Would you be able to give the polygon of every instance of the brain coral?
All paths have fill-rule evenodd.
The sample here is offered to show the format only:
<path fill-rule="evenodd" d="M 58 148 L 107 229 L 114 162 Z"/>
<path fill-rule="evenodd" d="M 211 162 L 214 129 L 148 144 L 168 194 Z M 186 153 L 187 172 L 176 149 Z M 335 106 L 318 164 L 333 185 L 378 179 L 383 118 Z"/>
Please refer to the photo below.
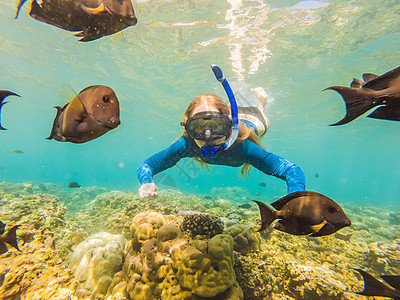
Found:
<path fill-rule="evenodd" d="M 199 235 L 207 237 L 212 237 L 223 232 L 224 226 L 223 222 L 217 217 L 206 213 L 194 213 L 185 215 L 181 226 L 182 230 L 191 232 L 193 237 Z"/>
<path fill-rule="evenodd" d="M 124 251 L 125 240 L 122 235 L 118 235 L 102 232 L 88 237 L 77 246 L 73 253 L 69 267 L 74 271 L 76 280 L 78 281 L 78 288 L 90 291 L 93 296 L 106 294 L 114 276 L 121 268 L 124 260 Z"/>

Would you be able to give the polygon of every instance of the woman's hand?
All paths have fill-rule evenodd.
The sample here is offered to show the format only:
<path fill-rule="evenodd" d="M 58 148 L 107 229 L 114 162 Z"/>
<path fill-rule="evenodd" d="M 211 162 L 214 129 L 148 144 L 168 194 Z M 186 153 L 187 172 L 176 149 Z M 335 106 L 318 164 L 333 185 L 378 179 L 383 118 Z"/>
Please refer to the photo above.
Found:
<path fill-rule="evenodd" d="M 144 183 L 146 184 L 142 184 L 138 191 L 139 193 L 139 195 L 142 200 L 149 197 L 153 198 L 157 197 L 158 193 L 158 188 L 156 184 L 154 183 Z"/>

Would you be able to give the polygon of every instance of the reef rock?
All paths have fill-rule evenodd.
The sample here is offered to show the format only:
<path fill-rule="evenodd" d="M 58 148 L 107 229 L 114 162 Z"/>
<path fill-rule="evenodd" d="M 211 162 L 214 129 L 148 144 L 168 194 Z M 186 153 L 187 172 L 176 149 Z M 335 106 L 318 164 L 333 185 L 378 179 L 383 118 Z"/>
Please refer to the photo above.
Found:
<path fill-rule="evenodd" d="M 92 297 L 99 295 L 105 295 L 110 285 L 115 274 L 116 273 L 121 270 L 124 259 L 124 254 L 123 250 L 125 245 L 125 239 L 120 235 L 115 235 L 103 232 L 89 236 L 77 246 L 74 252 L 69 266 L 75 274 L 75 277 L 78 282 L 78 289 L 83 289 L 85 292 L 90 291 Z"/>

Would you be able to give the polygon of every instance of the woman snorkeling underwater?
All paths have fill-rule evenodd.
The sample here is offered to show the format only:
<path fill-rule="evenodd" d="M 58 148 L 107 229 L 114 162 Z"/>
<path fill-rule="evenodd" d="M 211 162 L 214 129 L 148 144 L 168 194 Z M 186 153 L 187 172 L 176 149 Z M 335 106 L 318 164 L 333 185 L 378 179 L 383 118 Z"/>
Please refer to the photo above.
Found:
<path fill-rule="evenodd" d="M 301 169 L 289 161 L 265 150 L 259 142 L 268 129 L 269 123 L 264 113 L 264 109 L 266 102 L 266 96 L 258 95 L 260 103 L 259 107 L 237 107 L 235 98 L 219 67 L 212 66 L 215 75 L 224 87 L 230 102 L 230 107 L 218 96 L 210 94 L 199 95 L 190 103 L 183 116 L 181 124 L 183 131 L 182 136 L 167 148 L 146 159 L 139 167 L 137 171 L 140 183 L 139 194 L 141 199 L 158 196 L 158 188 L 154 181 L 153 176 L 173 166 L 182 158 L 190 157 L 204 163 L 238 167 L 243 165 L 241 173 L 246 172 L 251 165 L 266 174 L 286 180 L 288 193 L 305 190 L 305 176 Z M 258 90 L 251 90 L 257 95 Z"/>

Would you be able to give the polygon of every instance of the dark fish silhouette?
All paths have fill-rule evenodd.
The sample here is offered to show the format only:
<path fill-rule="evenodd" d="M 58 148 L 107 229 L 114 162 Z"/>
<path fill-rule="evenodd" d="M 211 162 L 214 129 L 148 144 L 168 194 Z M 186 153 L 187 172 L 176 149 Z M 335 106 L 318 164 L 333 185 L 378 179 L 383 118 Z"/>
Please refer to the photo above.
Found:
<path fill-rule="evenodd" d="M 329 87 L 324 90 L 336 90 L 343 98 L 346 105 L 346 114 L 344 118 L 331 126 L 341 125 L 348 123 L 375 107 L 380 106 L 366 117 L 389 120 L 400 121 L 400 66 L 380 76 L 370 73 L 366 73 L 362 76 L 366 83 L 358 79 L 354 79 L 350 87 L 335 86 Z"/>
<path fill-rule="evenodd" d="M 117 127 L 120 123 L 119 114 L 119 102 L 113 90 L 106 86 L 97 85 L 91 86 L 84 89 L 70 102 L 62 108 L 57 105 L 57 114 L 54 120 L 52 130 L 50 136 L 46 139 L 53 139 L 64 142 L 83 143 L 94 139 Z"/>
<path fill-rule="evenodd" d="M 3 106 L 9 102 L 4 102 L 4 99 L 8 96 L 12 95 L 20 97 L 20 96 L 10 91 L 4 90 L 0 90 L 0 130 L 7 130 L 6 128 L 2 127 L 1 122 L 1 111 Z"/>
<path fill-rule="evenodd" d="M 19 251 L 21 250 L 18 247 L 17 241 L 16 238 L 16 232 L 17 228 L 21 225 L 16 225 L 9 229 L 7 233 L 5 235 L 5 229 L 6 225 L 2 222 L 0 220 L 0 254 L 5 254 L 8 250 L 8 249 L 5 243 L 6 243 L 13 247 Z"/>
<path fill-rule="evenodd" d="M 266 183 L 265 182 L 261 182 L 260 184 L 259 182 L 259 186 L 264 187 L 266 187 Z"/>
<path fill-rule="evenodd" d="M 72 182 L 68 184 L 68 187 L 71 188 L 78 188 L 82 186 L 80 185 L 76 182 Z"/>
<path fill-rule="evenodd" d="M 91 41 L 107 35 L 113 34 L 137 23 L 137 19 L 135 15 L 131 0 L 31 0 L 29 15 L 35 19 L 48 24 L 70 31 L 82 31 L 74 35 L 80 37 L 80 41 Z M 18 17 L 19 12 L 26 0 L 18 0 L 16 13 L 14 18 Z"/>
<path fill-rule="evenodd" d="M 315 176 L 315 178 L 318 178 L 319 177 L 319 173 L 316 173 Z"/>
<path fill-rule="evenodd" d="M 364 282 L 364 290 L 361 292 L 357 292 L 357 294 L 367 296 L 379 296 L 391 298 L 395 300 L 400 300 L 400 276 L 390 275 L 382 275 L 380 276 L 386 283 L 381 282 L 374 277 L 368 273 L 360 269 L 354 269 L 362 275 Z"/>
<path fill-rule="evenodd" d="M 263 231 L 276 219 L 280 219 L 273 228 L 294 235 L 306 235 L 311 234 L 310 236 L 315 237 L 327 235 L 334 233 L 343 227 L 350 226 L 351 222 L 338 204 L 331 199 L 321 194 L 310 191 L 299 191 L 287 195 L 272 204 L 276 211 L 259 201 L 254 201 L 259 205 L 262 222 L 262 227 L 257 231 Z"/>

